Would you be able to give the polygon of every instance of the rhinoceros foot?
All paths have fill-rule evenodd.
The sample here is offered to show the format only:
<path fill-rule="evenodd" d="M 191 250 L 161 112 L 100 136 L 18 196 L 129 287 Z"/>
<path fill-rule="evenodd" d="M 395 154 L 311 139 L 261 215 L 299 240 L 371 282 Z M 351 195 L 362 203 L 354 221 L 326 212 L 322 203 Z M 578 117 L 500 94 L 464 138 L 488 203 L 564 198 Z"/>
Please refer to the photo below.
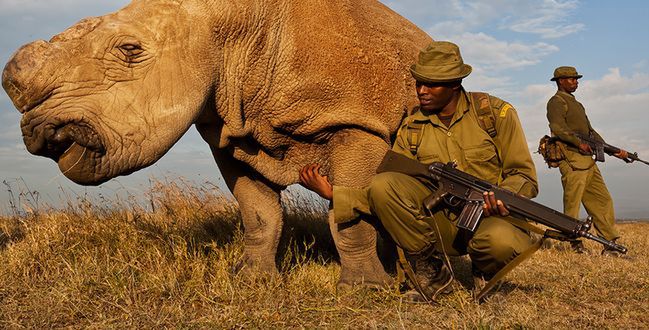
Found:
<path fill-rule="evenodd" d="M 336 287 L 338 294 L 360 287 L 365 287 L 373 289 L 386 289 L 390 287 L 394 284 L 394 279 L 385 272 L 381 263 L 368 261 L 358 263 L 355 268 L 351 269 L 347 268 L 343 268 L 341 275 Z"/>
<path fill-rule="evenodd" d="M 279 273 L 277 269 L 275 264 L 275 260 L 274 256 L 267 258 L 253 258 L 245 254 L 232 268 L 232 274 L 246 278 L 263 276 L 261 277 L 270 277 L 277 276 Z"/>

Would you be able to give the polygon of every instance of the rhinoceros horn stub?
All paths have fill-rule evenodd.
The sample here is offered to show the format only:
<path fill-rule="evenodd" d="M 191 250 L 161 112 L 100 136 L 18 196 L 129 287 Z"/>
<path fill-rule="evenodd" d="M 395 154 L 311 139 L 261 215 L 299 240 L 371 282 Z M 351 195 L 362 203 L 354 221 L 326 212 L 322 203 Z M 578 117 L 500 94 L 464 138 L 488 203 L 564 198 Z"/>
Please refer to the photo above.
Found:
<path fill-rule="evenodd" d="M 2 79 L 2 85 L 18 110 L 22 113 L 27 112 L 41 103 L 49 97 L 52 91 L 56 86 L 50 83 L 41 75 L 42 69 L 48 59 L 46 55 L 49 50 L 49 44 L 41 40 L 26 45 L 20 48 L 12 57 L 3 70 Z"/>

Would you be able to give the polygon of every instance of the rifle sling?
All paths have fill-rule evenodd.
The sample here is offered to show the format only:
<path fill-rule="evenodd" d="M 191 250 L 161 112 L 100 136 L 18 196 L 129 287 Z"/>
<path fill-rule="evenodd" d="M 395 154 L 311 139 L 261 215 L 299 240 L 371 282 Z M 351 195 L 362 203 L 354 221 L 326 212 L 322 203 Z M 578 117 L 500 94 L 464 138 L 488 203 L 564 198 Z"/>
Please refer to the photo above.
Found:
<path fill-rule="evenodd" d="M 396 172 L 408 175 L 416 178 L 420 180 L 430 181 L 432 179 L 429 175 L 428 166 L 414 159 L 412 159 L 402 154 L 389 150 L 388 149 L 382 161 L 377 168 L 376 173 L 391 172 Z"/>
<path fill-rule="evenodd" d="M 536 242 L 522 253 L 517 256 L 494 275 L 474 298 L 476 302 L 480 302 L 483 297 L 496 286 L 497 283 L 503 278 L 512 270 L 517 266 L 527 259 L 539 249 L 543 244 L 547 236 L 543 236 L 541 239 Z"/>
<path fill-rule="evenodd" d="M 517 256 L 494 275 L 474 298 L 476 302 L 480 302 L 483 297 L 496 286 L 496 284 L 517 266 L 530 257 L 542 246 L 547 238 L 560 239 L 558 240 L 568 239 L 568 237 L 558 232 L 550 230 L 544 230 L 532 224 L 522 220 L 511 217 L 506 217 L 502 219 L 523 230 L 530 232 L 534 232 L 543 236 L 540 239 L 523 252 Z"/>
<path fill-rule="evenodd" d="M 496 137 L 497 133 L 496 126 L 496 117 L 493 112 L 489 97 L 489 94 L 480 92 L 470 92 L 471 98 L 472 98 L 471 107 L 476 113 L 479 126 L 489 135 L 492 139 Z"/>
<path fill-rule="evenodd" d="M 416 291 L 419 292 L 426 302 L 431 304 L 436 303 L 435 296 L 429 298 L 425 295 L 423 290 L 416 277 L 415 272 L 412 267 L 410 263 L 407 259 L 404 251 L 401 247 L 397 246 L 398 257 L 397 266 L 397 283 L 401 283 L 407 278 L 411 283 Z"/>

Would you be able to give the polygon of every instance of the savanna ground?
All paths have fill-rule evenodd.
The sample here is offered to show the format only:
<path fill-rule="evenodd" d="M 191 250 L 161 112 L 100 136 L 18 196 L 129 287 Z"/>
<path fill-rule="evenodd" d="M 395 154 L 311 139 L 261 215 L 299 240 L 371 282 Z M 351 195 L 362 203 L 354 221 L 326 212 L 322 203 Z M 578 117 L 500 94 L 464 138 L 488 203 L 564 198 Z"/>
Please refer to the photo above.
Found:
<path fill-rule="evenodd" d="M 471 299 L 468 261 L 463 258 L 453 258 L 459 290 L 441 298 L 438 305 L 406 304 L 391 290 L 373 291 L 359 288 L 337 293 L 335 285 L 340 268 L 325 218 L 325 204 L 298 195 L 284 196 L 286 221 L 277 262 L 280 272 L 276 277 L 234 277 L 231 271 L 242 255 L 242 231 L 236 203 L 210 184 L 194 185 L 175 180 L 155 182 L 147 195 L 147 203 L 136 202 L 130 198 L 109 200 L 105 198 L 91 200 L 79 195 L 69 199 L 65 207 L 54 209 L 37 205 L 37 192 L 16 192 L 9 186 L 11 214 L 0 218 L 0 327 L 5 328 L 416 328 L 619 328 L 633 329 L 649 327 L 649 238 L 649 223 L 619 224 L 619 228 L 634 260 L 579 255 L 556 248 L 540 251 L 512 272 L 492 297 L 480 305 Z M 593 252 L 601 249 L 596 243 L 586 242 Z"/>

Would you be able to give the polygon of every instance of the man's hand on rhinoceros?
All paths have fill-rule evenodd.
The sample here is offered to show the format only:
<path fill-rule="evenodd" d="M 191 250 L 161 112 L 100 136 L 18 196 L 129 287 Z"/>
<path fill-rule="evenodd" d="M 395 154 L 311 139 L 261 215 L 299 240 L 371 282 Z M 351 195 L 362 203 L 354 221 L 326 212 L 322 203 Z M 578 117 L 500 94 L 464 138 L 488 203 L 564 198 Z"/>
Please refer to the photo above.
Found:
<path fill-rule="evenodd" d="M 316 163 L 312 164 L 309 164 L 303 167 L 300 171 L 300 184 L 306 188 L 313 191 L 322 197 L 328 200 L 332 200 L 333 196 L 333 187 L 329 181 L 327 176 L 324 176 L 319 173 L 320 165 Z"/>

